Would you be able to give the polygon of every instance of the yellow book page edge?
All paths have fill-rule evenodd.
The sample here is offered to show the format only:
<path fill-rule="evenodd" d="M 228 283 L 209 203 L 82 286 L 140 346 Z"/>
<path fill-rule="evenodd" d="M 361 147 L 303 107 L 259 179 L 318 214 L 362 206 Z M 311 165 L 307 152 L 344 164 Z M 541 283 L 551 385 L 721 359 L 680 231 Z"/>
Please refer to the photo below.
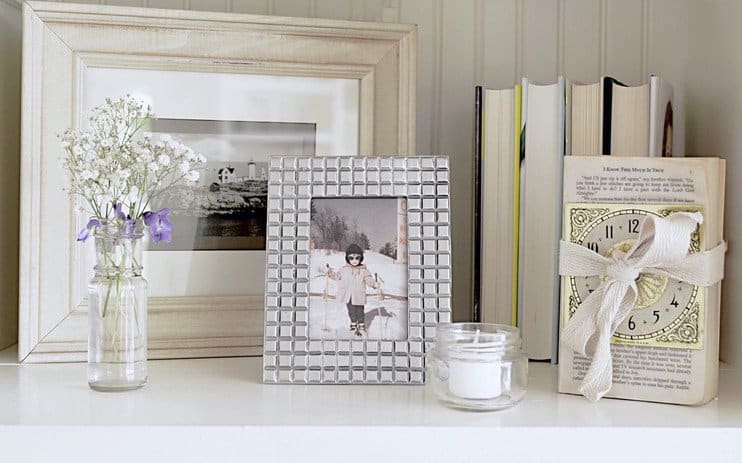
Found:
<path fill-rule="evenodd" d="M 513 173 L 514 177 L 514 196 L 513 219 L 513 246 L 512 289 L 511 293 L 512 297 L 512 301 L 511 322 L 512 326 L 517 326 L 518 302 L 519 236 L 520 202 L 520 159 L 521 119 L 522 85 L 515 85 L 514 120 L 514 169 Z"/>

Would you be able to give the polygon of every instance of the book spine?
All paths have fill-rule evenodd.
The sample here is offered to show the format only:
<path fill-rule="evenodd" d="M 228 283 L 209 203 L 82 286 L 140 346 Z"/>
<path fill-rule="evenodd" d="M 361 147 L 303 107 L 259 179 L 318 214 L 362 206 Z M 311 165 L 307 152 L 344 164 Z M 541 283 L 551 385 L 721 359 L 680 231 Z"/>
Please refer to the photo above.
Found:
<path fill-rule="evenodd" d="M 557 131 L 558 137 L 556 147 L 557 164 L 558 170 L 556 177 L 557 187 L 558 192 L 553 205 L 555 211 L 557 211 L 554 230 L 554 241 L 557 245 L 560 241 L 562 233 L 562 222 L 563 174 L 564 165 L 563 163 L 567 148 L 566 143 L 566 138 L 567 114 L 568 108 L 566 96 L 567 96 L 567 86 L 566 79 L 562 76 L 558 76 L 557 111 L 558 116 L 557 127 Z M 559 325 L 560 313 L 560 292 L 561 280 L 559 272 L 559 259 L 558 250 L 555 250 L 556 256 L 554 262 L 552 288 L 555 303 L 552 314 L 552 335 L 551 362 L 555 364 L 558 362 Z"/>
<path fill-rule="evenodd" d="M 481 212 L 482 202 L 481 198 L 482 186 L 482 159 L 483 151 L 482 147 L 483 139 L 482 133 L 483 123 L 483 86 L 475 86 L 475 95 L 474 134 L 473 183 L 473 194 L 474 204 L 473 215 L 472 278 L 473 282 L 472 287 L 472 308 L 471 319 L 476 322 L 481 322 L 481 244 L 482 240 L 481 219 Z"/>
<path fill-rule="evenodd" d="M 522 154 L 521 149 L 521 140 L 522 86 L 519 84 L 515 86 L 514 111 L 514 132 L 513 136 L 514 144 L 514 164 L 513 177 L 514 181 L 513 194 L 514 201 L 513 206 L 513 238 L 512 251 L 513 255 L 512 274 L 512 284 L 511 291 L 512 301 L 511 324 L 516 327 L 518 323 L 518 285 L 519 255 L 520 211 L 520 183 Z"/>
<path fill-rule="evenodd" d="M 602 144 L 602 155 L 608 155 L 612 154 L 612 146 L 611 141 L 613 120 L 612 122 L 613 108 L 613 95 L 615 86 L 626 87 L 626 84 L 612 77 L 607 76 L 602 78 L 603 96 Z"/>
<path fill-rule="evenodd" d="M 611 131 L 612 109 L 613 83 L 611 78 L 605 77 L 603 80 L 603 109 L 602 132 L 602 155 L 611 155 Z"/>
<path fill-rule="evenodd" d="M 657 117 L 660 93 L 658 77 L 654 75 L 650 75 L 649 84 L 649 127 L 648 148 L 647 152 L 649 157 L 661 156 L 659 145 L 657 138 Z"/>
<path fill-rule="evenodd" d="M 528 114 L 527 110 L 528 94 L 528 78 L 524 76 L 521 80 L 520 106 L 521 116 L 518 138 L 519 145 L 519 175 L 517 179 L 518 183 L 518 216 L 517 220 L 519 224 L 518 235 L 518 262 L 517 287 L 517 293 L 516 326 L 520 327 L 521 337 L 523 334 L 523 282 L 524 264 L 523 253 L 524 247 L 525 213 L 525 196 L 524 192 L 525 184 L 524 178 L 525 174 L 526 127 Z"/>

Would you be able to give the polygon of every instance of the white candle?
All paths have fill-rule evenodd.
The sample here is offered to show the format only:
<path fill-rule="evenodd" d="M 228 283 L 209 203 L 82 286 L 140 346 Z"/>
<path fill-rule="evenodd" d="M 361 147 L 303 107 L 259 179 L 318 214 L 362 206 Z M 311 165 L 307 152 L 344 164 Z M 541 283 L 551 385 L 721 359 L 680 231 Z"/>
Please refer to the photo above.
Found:
<path fill-rule="evenodd" d="M 473 399 L 485 399 L 499 397 L 502 393 L 502 365 L 497 359 L 483 359 L 481 354 L 472 352 L 466 354 L 458 353 L 449 360 L 449 376 L 448 383 L 450 393 L 460 398 Z M 479 345 L 479 330 L 477 330 L 473 345 Z"/>
<path fill-rule="evenodd" d="M 452 359 L 449 363 L 449 391 L 455 396 L 468 399 L 483 399 L 499 397 L 502 393 L 502 370 L 500 362 L 481 362 L 470 360 L 456 360 Z"/>

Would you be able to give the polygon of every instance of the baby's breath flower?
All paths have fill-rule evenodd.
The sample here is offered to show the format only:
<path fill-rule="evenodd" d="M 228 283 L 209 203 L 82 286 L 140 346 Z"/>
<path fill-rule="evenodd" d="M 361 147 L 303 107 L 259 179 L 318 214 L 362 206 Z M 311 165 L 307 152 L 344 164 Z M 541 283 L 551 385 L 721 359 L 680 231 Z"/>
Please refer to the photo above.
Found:
<path fill-rule="evenodd" d="M 113 204 L 117 204 L 120 211 L 133 219 L 141 218 L 152 199 L 165 189 L 180 183 L 191 183 L 197 181 L 200 175 L 197 170 L 207 159 L 168 135 L 162 135 L 155 142 L 153 134 L 143 130 L 147 120 L 155 116 L 150 107 L 128 95 L 118 99 L 107 98 L 105 104 L 94 108 L 89 119 L 89 129 L 85 131 L 69 129 L 59 136 L 64 155 L 60 159 L 60 165 L 69 172 L 70 180 L 69 192 L 85 199 L 93 214 L 100 219 L 114 218 Z"/>
<path fill-rule="evenodd" d="M 199 172 L 195 170 L 191 170 L 187 175 L 187 179 L 192 182 L 196 182 L 200 178 L 200 174 Z"/>

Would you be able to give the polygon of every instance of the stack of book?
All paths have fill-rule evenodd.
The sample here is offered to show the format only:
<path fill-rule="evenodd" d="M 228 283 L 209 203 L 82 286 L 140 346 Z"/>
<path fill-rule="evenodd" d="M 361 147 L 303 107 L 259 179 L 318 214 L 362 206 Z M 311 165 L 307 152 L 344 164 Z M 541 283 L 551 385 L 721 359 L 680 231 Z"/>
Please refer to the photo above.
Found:
<path fill-rule="evenodd" d="M 561 233 L 563 160 L 565 155 L 586 156 L 672 156 L 673 118 L 673 87 L 654 74 L 646 85 L 628 86 L 608 76 L 593 84 L 572 83 L 560 76 L 554 84 L 540 85 L 523 78 L 521 83 L 511 88 L 494 90 L 477 87 L 475 94 L 475 206 L 474 269 L 474 319 L 485 322 L 516 325 L 521 328 L 524 349 L 531 359 L 556 361 L 558 346 L 559 295 L 558 250 Z"/>

